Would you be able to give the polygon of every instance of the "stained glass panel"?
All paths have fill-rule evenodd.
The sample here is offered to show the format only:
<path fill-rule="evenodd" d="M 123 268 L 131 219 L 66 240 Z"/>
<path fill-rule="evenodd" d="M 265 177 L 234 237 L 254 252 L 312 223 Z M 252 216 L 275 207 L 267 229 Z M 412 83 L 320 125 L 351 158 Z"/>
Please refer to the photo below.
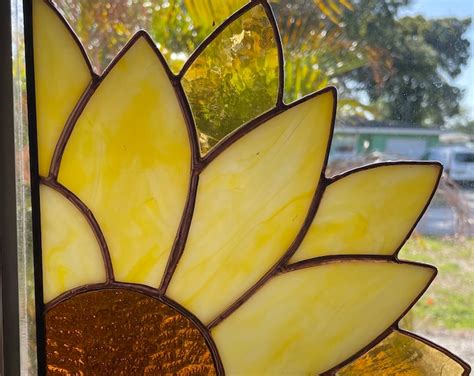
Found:
<path fill-rule="evenodd" d="M 174 73 L 178 74 L 182 67 L 192 53 L 206 38 L 210 34 L 224 21 L 240 8 L 249 2 L 245 0 L 228 0 L 224 1 L 218 0 L 201 1 L 191 0 L 174 0 L 176 1 L 154 4 L 150 3 L 148 7 L 152 13 L 151 24 L 152 38 L 160 45 L 160 49 Z M 177 30 L 169 27 L 170 24 L 176 25 Z"/>
<path fill-rule="evenodd" d="M 272 108 L 276 105 L 279 86 L 279 75 L 278 52 L 273 29 L 262 6 L 255 6 L 249 10 L 233 22 L 215 39 L 211 42 L 186 71 L 183 77 L 182 83 L 190 104 L 200 135 L 201 148 L 204 153 L 225 136 L 246 122 Z"/>
<path fill-rule="evenodd" d="M 50 3 L 35 0 L 34 20 L 38 129 L 41 193 L 42 259 L 45 304 L 47 368 L 50 374 L 100 374 L 124 372 L 128 374 L 312 374 L 336 370 L 362 356 L 343 370 L 361 374 L 370 369 L 373 353 L 384 347 L 382 361 L 391 367 L 407 359 L 396 352 L 405 346 L 413 347 L 438 370 L 441 363 L 456 372 L 469 369 L 461 360 L 416 337 L 396 332 L 377 344 L 397 328 L 400 320 L 425 291 L 437 272 L 434 267 L 398 260 L 397 252 L 426 208 L 437 185 L 441 169 L 437 163 L 395 162 L 353 170 L 332 179 L 325 172 L 335 119 L 336 91 L 331 86 L 289 105 L 283 104 L 282 46 L 270 6 L 266 1 L 250 2 L 217 27 L 208 39 L 187 60 L 181 73 L 174 74 L 154 41 L 144 30 L 137 33 L 101 75 L 92 74 L 86 55 L 70 29 Z M 197 7 L 191 0 L 186 6 L 204 19 L 215 8 Z M 57 82 L 47 86 L 49 67 L 57 69 Z M 423 361 L 407 366 L 414 370 L 427 369 Z M 240 1 L 236 0 L 228 3 L 233 10 Z M 394 334 L 401 337 L 387 345 Z"/>

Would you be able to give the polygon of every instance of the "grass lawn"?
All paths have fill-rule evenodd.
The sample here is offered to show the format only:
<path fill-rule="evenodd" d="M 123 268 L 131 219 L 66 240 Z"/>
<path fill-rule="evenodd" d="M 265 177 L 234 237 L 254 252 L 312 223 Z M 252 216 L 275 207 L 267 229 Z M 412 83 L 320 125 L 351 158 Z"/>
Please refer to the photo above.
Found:
<path fill-rule="evenodd" d="M 460 240 L 454 240 L 432 237 L 412 236 L 400 253 L 400 258 L 435 265 L 438 269 L 438 275 L 429 289 L 404 320 L 403 325 L 408 328 L 422 328 L 426 330 L 434 330 L 441 329 L 466 331 L 474 329 L 474 267 L 472 255 L 474 248 L 474 239 Z"/>

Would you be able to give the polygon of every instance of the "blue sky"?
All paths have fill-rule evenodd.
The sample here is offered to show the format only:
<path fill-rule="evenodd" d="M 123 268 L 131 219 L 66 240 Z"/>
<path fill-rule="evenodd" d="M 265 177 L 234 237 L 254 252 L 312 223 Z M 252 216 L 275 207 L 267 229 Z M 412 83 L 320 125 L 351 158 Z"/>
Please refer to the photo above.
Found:
<path fill-rule="evenodd" d="M 415 15 L 420 14 L 426 17 L 434 18 L 447 17 L 454 17 L 463 18 L 470 17 L 474 19 L 474 0 L 412 0 L 412 4 L 404 9 L 402 15 Z M 469 63 L 464 69 L 462 73 L 455 81 L 458 86 L 466 90 L 465 96 L 462 105 L 470 119 L 474 119 L 474 22 L 470 27 L 466 35 L 471 43 L 470 49 L 471 51 L 471 57 Z"/>

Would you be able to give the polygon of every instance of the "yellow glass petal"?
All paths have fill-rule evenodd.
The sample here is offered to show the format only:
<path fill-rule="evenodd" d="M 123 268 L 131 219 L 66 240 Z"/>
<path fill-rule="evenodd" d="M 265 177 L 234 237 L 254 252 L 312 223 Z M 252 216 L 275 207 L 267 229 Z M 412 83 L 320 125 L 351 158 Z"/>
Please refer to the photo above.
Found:
<path fill-rule="evenodd" d="M 106 275 L 105 268 L 100 248 L 92 230 L 86 219 L 74 205 L 62 195 L 50 187 L 42 185 L 40 187 L 41 211 L 42 245 L 43 269 L 43 285 L 44 301 L 48 302 L 60 294 L 73 288 L 87 284 L 105 282 Z"/>
<path fill-rule="evenodd" d="M 204 152 L 229 133 L 241 125 L 275 106 L 278 92 L 278 56 L 274 33 L 263 7 L 259 5 L 253 8 L 228 26 L 202 53 L 193 63 L 184 76 L 182 82 L 200 134 L 201 148 Z"/>
<path fill-rule="evenodd" d="M 33 5 L 34 52 L 35 86 L 37 121 L 38 153 L 39 172 L 43 177 L 48 175 L 51 161 L 56 144 L 67 119 L 91 80 L 91 72 L 88 64 L 77 42 L 67 28 L 64 22 L 44 0 L 34 0 Z"/>
<path fill-rule="evenodd" d="M 194 214 L 186 247 L 167 292 L 169 296 L 179 302 L 205 322 L 209 321 L 257 281 L 284 253 L 293 241 L 305 218 L 320 176 L 330 133 L 333 107 L 335 103 L 334 91 L 327 91 L 292 108 L 263 124 L 233 144 L 221 154 L 202 172 L 200 177 Z"/>
<path fill-rule="evenodd" d="M 405 163 L 372 167 L 351 173 L 329 185 L 324 194 L 319 208 L 311 226 L 300 247 L 292 259 L 293 262 L 319 256 L 341 254 L 392 254 L 398 249 L 428 202 L 437 183 L 441 168 L 435 164 L 408 164 Z"/>
<path fill-rule="evenodd" d="M 384 376 L 388 375 L 407 376 L 430 376 L 434 375 L 447 376 L 459 376 L 464 374 L 464 367 L 453 359 L 437 349 L 411 336 L 406 335 L 397 331 L 395 331 L 365 354 L 336 373 L 340 376 L 352 376 L 363 375 Z"/>
<path fill-rule="evenodd" d="M 335 366 L 366 346 L 397 320 L 433 277 L 433 269 L 426 267 L 388 262 L 360 261 L 345 262 L 337 261 L 332 263 L 286 273 L 273 278 L 233 314 L 211 330 L 227 375 L 298 375 L 319 374 Z"/>
<path fill-rule="evenodd" d="M 58 179 L 79 197 L 92 211 L 102 229 L 109 246 L 116 279 L 155 286 L 159 284 L 180 222 L 187 196 L 190 177 L 191 151 L 185 123 L 175 93 L 164 68 L 147 40 L 140 36 L 103 80 L 80 117 L 70 138 L 63 157 Z"/>

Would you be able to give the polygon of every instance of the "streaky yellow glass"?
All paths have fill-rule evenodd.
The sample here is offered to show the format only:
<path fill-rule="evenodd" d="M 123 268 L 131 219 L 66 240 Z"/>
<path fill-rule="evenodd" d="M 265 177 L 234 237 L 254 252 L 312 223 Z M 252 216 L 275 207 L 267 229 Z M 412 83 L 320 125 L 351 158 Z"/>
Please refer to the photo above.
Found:
<path fill-rule="evenodd" d="M 464 368 L 454 360 L 438 350 L 428 345 L 417 339 L 399 332 L 395 331 L 387 337 L 364 355 L 337 372 L 338 376 L 353 376 L 364 375 L 385 376 L 389 375 L 406 376 L 430 376 L 434 375 L 445 376 L 459 376 L 464 374 Z"/>
<path fill-rule="evenodd" d="M 327 187 L 316 215 L 300 247 L 292 259 L 293 262 L 319 256 L 342 254 L 381 254 L 388 255 L 394 253 L 403 241 L 427 204 L 436 185 L 441 169 L 437 164 L 395 164 L 371 167 L 348 175 L 336 181 Z"/>
<path fill-rule="evenodd" d="M 42 0 L 33 0 L 33 27 L 35 84 L 38 148 L 38 155 L 39 173 L 43 176 L 48 176 L 52 157 L 60 134 L 70 114 L 81 96 L 91 81 L 91 73 L 79 46 L 56 13 Z"/>
<path fill-rule="evenodd" d="M 58 178 L 90 208 L 102 229 L 110 250 L 116 280 L 140 283 L 157 286 L 160 282 L 180 221 L 187 196 L 190 177 L 191 151 L 185 123 L 176 95 L 164 68 L 145 37 L 139 37 L 103 80 L 78 120 L 64 153 Z"/>
<path fill-rule="evenodd" d="M 46 303 L 67 290 L 87 284 L 105 282 L 106 275 L 104 263 L 99 245 L 89 224 L 80 211 L 64 196 L 48 186 L 40 185 L 41 212 L 42 246 L 43 272 L 43 286 L 44 300 Z"/>
<path fill-rule="evenodd" d="M 329 138 L 334 100 L 334 92 L 330 91 L 319 95 L 275 117 L 252 131 L 225 150 L 201 173 L 194 213 L 187 243 L 168 290 L 167 294 L 192 312 L 206 324 L 257 281 L 284 253 L 293 241 L 305 218 L 319 179 Z"/>
<path fill-rule="evenodd" d="M 201 148 L 204 152 L 229 133 L 241 125 L 275 106 L 277 100 L 278 86 L 278 56 L 274 33 L 263 7 L 259 5 L 253 8 L 232 23 L 209 45 L 193 63 L 184 76 L 182 82 L 187 96 L 200 134 Z"/>
<path fill-rule="evenodd" d="M 332 263 L 285 273 L 274 277 L 234 313 L 211 330 L 227 374 L 234 375 L 296 375 L 319 374 L 330 369 L 354 354 L 376 338 L 400 316 L 430 281 L 434 273 L 431 268 L 390 262 L 352 261 L 337 261 Z"/>

